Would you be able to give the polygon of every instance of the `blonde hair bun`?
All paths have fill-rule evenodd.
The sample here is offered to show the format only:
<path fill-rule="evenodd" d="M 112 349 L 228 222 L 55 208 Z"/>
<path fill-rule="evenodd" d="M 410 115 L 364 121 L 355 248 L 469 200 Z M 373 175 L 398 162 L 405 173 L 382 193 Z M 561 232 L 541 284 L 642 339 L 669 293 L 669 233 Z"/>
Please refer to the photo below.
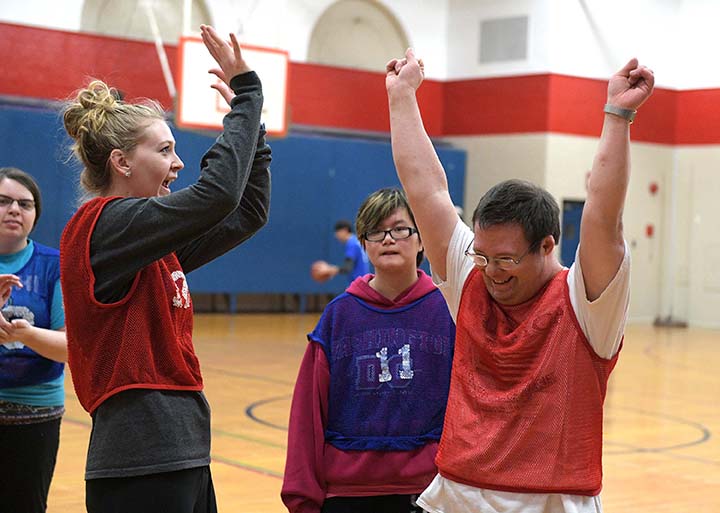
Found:
<path fill-rule="evenodd" d="M 92 80 L 86 87 L 77 91 L 72 98 L 67 101 L 63 109 L 63 123 L 68 134 L 74 141 L 70 148 L 84 168 L 80 178 L 81 185 L 89 195 L 101 195 L 110 187 L 111 177 L 108 164 L 111 152 L 116 149 L 126 152 L 132 151 L 139 141 L 146 127 L 155 120 L 165 120 L 165 113 L 160 104 L 152 100 L 142 99 L 136 103 L 122 102 L 120 93 L 100 80 Z"/>

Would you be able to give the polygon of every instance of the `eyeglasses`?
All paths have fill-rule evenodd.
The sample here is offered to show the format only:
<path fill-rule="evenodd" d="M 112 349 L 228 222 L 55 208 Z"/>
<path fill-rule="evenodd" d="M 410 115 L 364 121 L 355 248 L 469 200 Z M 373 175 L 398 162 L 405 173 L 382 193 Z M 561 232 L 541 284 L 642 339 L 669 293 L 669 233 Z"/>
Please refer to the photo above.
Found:
<path fill-rule="evenodd" d="M 483 255 L 473 252 L 471 248 L 474 241 L 473 240 L 463 254 L 471 259 L 475 265 L 481 268 L 487 268 L 491 259 L 497 267 L 503 270 L 512 270 L 521 263 L 522 259 L 530 253 L 530 248 L 521 256 L 516 259 L 509 256 L 505 257 L 489 258 Z"/>
<path fill-rule="evenodd" d="M 17 202 L 18 206 L 25 211 L 31 211 L 35 209 L 35 201 L 30 199 L 17 199 L 9 197 L 4 195 L 0 195 L 0 207 L 4 208 L 11 206 L 13 202 Z"/>
<path fill-rule="evenodd" d="M 380 242 L 384 241 L 388 233 L 393 240 L 402 240 L 410 237 L 419 231 L 417 229 L 409 227 L 400 227 L 395 227 L 389 230 L 378 230 L 368 231 L 363 234 L 364 239 L 370 242 Z"/>

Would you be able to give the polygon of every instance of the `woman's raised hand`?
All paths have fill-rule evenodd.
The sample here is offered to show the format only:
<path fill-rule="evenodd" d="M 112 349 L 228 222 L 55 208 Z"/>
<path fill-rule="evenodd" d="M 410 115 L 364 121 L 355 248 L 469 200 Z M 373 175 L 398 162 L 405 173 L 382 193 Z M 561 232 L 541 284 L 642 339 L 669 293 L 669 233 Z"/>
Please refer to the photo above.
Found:
<path fill-rule="evenodd" d="M 216 30 L 212 27 L 207 25 L 201 25 L 201 36 L 204 43 L 209 52 L 218 64 L 220 69 L 214 68 L 209 71 L 214 74 L 225 83 L 213 85 L 229 103 L 234 95 L 228 86 L 231 79 L 237 75 L 251 71 L 251 69 L 243 59 L 241 52 L 240 46 L 234 34 L 230 33 L 230 42 L 227 41 L 220 37 Z"/>

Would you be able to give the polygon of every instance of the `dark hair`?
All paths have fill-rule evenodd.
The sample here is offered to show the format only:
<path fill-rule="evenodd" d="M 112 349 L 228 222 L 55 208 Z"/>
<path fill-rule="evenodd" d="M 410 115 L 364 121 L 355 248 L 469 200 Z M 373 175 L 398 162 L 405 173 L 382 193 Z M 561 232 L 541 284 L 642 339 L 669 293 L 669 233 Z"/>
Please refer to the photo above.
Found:
<path fill-rule="evenodd" d="M 352 224 L 349 220 L 341 219 L 336 222 L 334 226 L 334 231 L 338 231 L 344 229 L 348 230 L 351 234 L 353 232 L 352 225 Z"/>
<path fill-rule="evenodd" d="M 537 252 L 543 239 L 548 235 L 552 235 L 558 245 L 561 232 L 560 228 L 559 207 L 552 195 L 542 188 L 530 182 L 516 179 L 511 179 L 500 183 L 492 187 L 480 200 L 474 212 L 472 222 L 482 229 L 501 224 L 519 224 L 523 230 L 525 237 L 530 244 L 530 252 Z"/>
<path fill-rule="evenodd" d="M 409 214 L 413 227 L 417 227 L 415 219 L 405 194 L 401 189 L 395 188 L 384 188 L 370 194 L 364 201 L 360 207 L 356 219 L 357 232 L 365 245 L 365 234 L 369 231 L 376 229 L 381 222 L 388 217 L 396 210 L 403 207 Z M 425 251 L 421 249 L 417 254 L 416 265 L 419 267 L 423 260 Z M 420 240 L 420 234 L 418 231 L 418 237 Z"/>
<path fill-rule="evenodd" d="M 0 170 L 0 181 L 7 178 L 15 181 L 19 183 L 29 190 L 33 197 L 35 205 L 35 220 L 33 225 L 33 229 L 41 216 L 42 204 L 40 189 L 34 178 L 29 174 L 17 168 L 9 167 L 2 167 Z"/>

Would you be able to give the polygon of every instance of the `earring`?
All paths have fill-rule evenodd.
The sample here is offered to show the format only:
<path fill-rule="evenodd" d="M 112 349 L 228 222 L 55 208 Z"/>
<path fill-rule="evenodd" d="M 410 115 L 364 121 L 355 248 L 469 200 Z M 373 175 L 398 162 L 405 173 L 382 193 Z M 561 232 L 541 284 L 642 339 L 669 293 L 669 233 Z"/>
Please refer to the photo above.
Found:
<path fill-rule="evenodd" d="M 124 173 L 125 177 L 129 178 L 131 175 L 132 174 L 130 170 L 129 170 Z"/>

